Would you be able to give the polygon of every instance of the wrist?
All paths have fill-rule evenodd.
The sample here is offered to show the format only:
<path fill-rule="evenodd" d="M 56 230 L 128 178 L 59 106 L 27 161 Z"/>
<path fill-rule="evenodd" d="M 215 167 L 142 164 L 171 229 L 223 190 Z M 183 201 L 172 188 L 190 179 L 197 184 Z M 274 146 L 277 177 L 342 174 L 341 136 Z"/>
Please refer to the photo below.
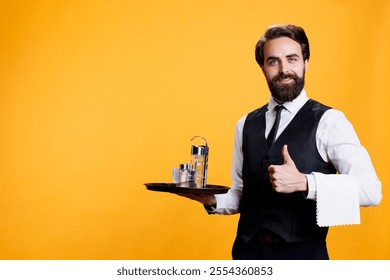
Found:
<path fill-rule="evenodd" d="M 205 204 L 205 206 L 210 206 L 215 208 L 216 206 L 216 199 L 214 195 L 210 195 L 208 200 Z"/>

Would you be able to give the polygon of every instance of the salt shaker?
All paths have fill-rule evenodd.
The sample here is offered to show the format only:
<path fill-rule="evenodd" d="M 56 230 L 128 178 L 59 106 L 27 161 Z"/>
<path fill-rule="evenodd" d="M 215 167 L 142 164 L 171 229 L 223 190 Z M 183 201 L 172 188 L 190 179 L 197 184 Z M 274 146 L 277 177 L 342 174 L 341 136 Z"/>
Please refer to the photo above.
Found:
<path fill-rule="evenodd" d="M 178 181 L 180 186 L 183 187 L 188 187 L 191 179 L 190 174 L 191 176 L 191 165 L 187 163 L 185 163 L 179 165 L 179 176 Z"/>

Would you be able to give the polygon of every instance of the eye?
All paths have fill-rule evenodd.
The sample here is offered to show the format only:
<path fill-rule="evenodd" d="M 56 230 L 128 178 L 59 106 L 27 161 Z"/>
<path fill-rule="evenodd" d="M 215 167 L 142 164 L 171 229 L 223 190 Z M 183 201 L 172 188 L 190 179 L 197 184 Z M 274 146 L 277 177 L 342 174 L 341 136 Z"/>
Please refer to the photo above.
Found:
<path fill-rule="evenodd" d="M 275 59 L 271 59 L 269 60 L 268 61 L 268 65 L 272 66 L 277 64 L 278 61 Z"/>
<path fill-rule="evenodd" d="M 297 57 L 289 57 L 288 60 L 288 62 L 293 63 L 297 61 L 298 61 Z"/>

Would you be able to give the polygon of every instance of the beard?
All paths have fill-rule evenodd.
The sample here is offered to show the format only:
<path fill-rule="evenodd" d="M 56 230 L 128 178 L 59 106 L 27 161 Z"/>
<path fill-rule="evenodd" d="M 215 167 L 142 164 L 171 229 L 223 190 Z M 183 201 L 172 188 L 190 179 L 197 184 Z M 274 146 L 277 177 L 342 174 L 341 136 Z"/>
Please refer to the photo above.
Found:
<path fill-rule="evenodd" d="M 288 74 L 280 73 L 267 82 L 271 93 L 273 97 L 276 101 L 280 103 L 284 103 L 289 101 L 293 101 L 297 97 L 299 96 L 304 87 L 304 83 L 305 73 L 303 73 L 303 77 L 301 78 L 296 75 L 292 74 Z M 294 80 L 288 83 L 283 83 L 283 79 L 290 79 Z"/>

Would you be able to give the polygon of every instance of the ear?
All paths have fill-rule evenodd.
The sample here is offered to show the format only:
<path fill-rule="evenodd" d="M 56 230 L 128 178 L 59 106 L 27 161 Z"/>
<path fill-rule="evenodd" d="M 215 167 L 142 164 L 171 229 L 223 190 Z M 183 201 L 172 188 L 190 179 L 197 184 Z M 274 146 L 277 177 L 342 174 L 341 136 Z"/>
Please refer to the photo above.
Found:
<path fill-rule="evenodd" d="M 304 63 L 305 69 L 305 73 L 307 71 L 308 67 L 308 60 L 306 59 Z"/>

